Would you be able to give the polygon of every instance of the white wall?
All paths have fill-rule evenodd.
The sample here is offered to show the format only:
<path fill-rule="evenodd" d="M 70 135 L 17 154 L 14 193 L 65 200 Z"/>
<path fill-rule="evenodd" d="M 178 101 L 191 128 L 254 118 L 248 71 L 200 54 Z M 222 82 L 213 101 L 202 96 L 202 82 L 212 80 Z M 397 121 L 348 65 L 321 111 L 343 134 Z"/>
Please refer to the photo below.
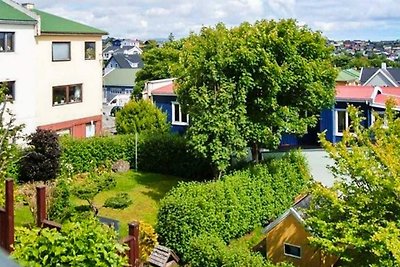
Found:
<path fill-rule="evenodd" d="M 0 81 L 15 81 L 15 100 L 11 107 L 16 116 L 18 124 L 25 124 L 24 133 L 30 133 L 35 131 L 37 125 L 35 121 L 36 111 L 35 103 L 37 99 L 36 87 L 37 85 L 37 71 L 36 58 L 37 54 L 35 48 L 35 35 L 34 25 L 14 25 L 0 24 L 0 32 L 15 32 L 14 39 L 14 52 L 4 52 L 0 53 Z"/>
<path fill-rule="evenodd" d="M 38 95 L 37 99 L 38 113 L 38 125 L 44 125 L 83 118 L 102 114 L 102 63 L 101 48 L 102 50 L 101 36 L 47 36 L 43 35 L 37 37 L 39 64 L 38 68 L 40 71 L 38 74 Z M 52 97 L 52 90 L 53 86 L 70 85 L 72 84 L 82 84 L 82 102 L 69 104 L 58 106 L 53 106 Z M 63 41 L 71 42 L 71 61 L 52 62 L 52 41 Z M 84 55 L 84 41 L 96 41 L 96 60 L 85 60 Z"/>

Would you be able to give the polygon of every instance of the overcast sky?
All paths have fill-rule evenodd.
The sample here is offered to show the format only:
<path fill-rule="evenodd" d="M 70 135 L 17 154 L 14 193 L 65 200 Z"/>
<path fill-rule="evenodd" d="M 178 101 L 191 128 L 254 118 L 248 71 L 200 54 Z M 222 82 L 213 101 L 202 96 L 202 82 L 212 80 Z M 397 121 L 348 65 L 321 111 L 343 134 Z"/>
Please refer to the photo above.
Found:
<path fill-rule="evenodd" d="M 330 39 L 340 40 L 344 39 L 387 40 L 400 39 L 400 0 L 375 0 L 371 1 L 353 0 L 112 0 L 32 0 L 38 9 L 81 22 L 107 31 L 113 37 L 140 39 L 159 38 L 167 38 L 171 31 L 177 38 L 187 36 L 190 31 L 197 32 L 203 26 L 209 26 L 222 22 L 229 26 L 237 25 L 245 21 L 253 22 L 260 19 L 296 18 L 301 24 L 306 24 L 314 30 L 320 30 Z"/>

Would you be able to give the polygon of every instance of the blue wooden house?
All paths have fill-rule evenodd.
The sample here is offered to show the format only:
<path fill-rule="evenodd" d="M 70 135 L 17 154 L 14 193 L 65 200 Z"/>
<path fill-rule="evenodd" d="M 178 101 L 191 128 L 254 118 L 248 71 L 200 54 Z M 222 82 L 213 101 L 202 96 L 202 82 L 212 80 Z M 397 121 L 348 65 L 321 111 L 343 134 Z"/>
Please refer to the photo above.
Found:
<path fill-rule="evenodd" d="M 183 134 L 189 125 L 189 115 L 182 112 L 181 106 L 177 101 L 177 96 L 174 91 L 174 78 L 170 79 L 167 79 L 150 81 L 146 83 L 145 88 L 143 92 L 143 98 L 151 99 L 154 104 L 164 112 L 167 114 L 167 119 L 171 124 L 171 131 L 175 133 Z"/>

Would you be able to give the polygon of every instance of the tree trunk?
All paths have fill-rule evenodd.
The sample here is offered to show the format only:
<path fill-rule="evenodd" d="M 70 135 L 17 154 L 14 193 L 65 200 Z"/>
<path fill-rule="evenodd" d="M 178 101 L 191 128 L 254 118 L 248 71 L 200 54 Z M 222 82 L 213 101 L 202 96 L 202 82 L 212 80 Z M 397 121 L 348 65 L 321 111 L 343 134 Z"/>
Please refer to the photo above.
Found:
<path fill-rule="evenodd" d="M 259 161 L 259 144 L 256 142 L 254 142 L 252 146 L 252 158 L 254 162 L 258 163 Z"/>

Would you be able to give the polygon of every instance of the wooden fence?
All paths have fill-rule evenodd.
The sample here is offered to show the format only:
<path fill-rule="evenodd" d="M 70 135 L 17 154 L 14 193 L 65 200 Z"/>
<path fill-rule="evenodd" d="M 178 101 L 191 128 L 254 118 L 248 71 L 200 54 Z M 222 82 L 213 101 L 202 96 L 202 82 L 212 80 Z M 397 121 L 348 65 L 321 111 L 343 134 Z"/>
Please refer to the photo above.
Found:
<path fill-rule="evenodd" d="M 0 209 L 0 246 L 10 254 L 12 251 L 14 240 L 14 191 L 13 180 L 8 179 L 5 184 L 6 188 L 5 195 L 5 207 Z M 140 263 L 139 258 L 139 222 L 132 222 L 128 224 L 129 228 L 128 236 L 122 239 L 121 242 L 127 244 L 129 248 L 127 254 L 129 262 L 129 266 L 135 267 L 139 267 Z M 46 201 L 46 186 L 38 186 L 36 189 L 36 199 L 37 207 L 36 226 L 43 228 L 54 228 L 61 231 L 61 225 L 53 221 L 47 220 Z"/>

